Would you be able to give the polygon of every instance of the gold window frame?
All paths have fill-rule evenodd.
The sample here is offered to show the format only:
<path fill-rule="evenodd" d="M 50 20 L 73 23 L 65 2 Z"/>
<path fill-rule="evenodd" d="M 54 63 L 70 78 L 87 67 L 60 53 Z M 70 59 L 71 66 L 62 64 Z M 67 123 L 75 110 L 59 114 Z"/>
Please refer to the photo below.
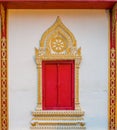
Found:
<path fill-rule="evenodd" d="M 48 127 L 48 129 L 52 129 L 50 127 L 51 124 L 53 124 L 51 127 L 56 128 L 58 124 L 61 125 L 63 124 L 67 126 L 62 126 L 64 130 L 67 127 L 68 129 L 71 129 L 72 126 L 72 129 L 79 129 L 79 128 L 84 130 L 85 128 L 84 118 L 84 112 L 82 110 L 80 106 L 80 101 L 79 101 L 79 67 L 80 67 L 80 62 L 81 62 L 81 48 L 77 48 L 76 40 L 73 34 L 71 32 L 62 22 L 61 20 L 60 17 L 57 17 L 56 21 L 55 22 L 51 27 L 44 32 L 44 34 L 42 36 L 41 40 L 40 40 L 40 46 L 39 49 L 35 48 L 35 59 L 36 59 L 37 71 L 38 72 L 38 100 L 36 109 L 32 114 L 33 115 L 32 121 L 31 121 L 31 130 L 34 130 L 34 129 L 46 129 Z M 56 61 L 56 60 L 74 60 L 75 63 L 75 65 L 74 65 L 75 80 L 74 83 L 75 94 L 74 94 L 74 108 L 76 108 L 74 110 L 68 110 L 66 111 L 66 110 L 57 111 L 57 110 L 49 111 L 49 110 L 43 110 L 42 104 L 43 104 L 42 101 L 43 94 L 42 90 L 43 90 L 42 81 L 43 76 L 42 76 L 42 61 Z M 46 120 L 42 123 L 42 121 L 43 119 Z M 64 117 L 67 116 L 66 120 Z M 68 115 L 71 115 L 70 117 L 68 117 Z M 76 119 L 73 121 L 74 118 L 76 118 Z M 67 118 L 69 118 L 69 120 L 67 120 Z M 66 121 L 67 121 L 67 125 L 66 125 Z M 71 126 L 68 125 L 73 124 Z M 58 120 L 54 119 L 57 118 Z M 51 115 L 50 117 L 49 115 Z M 76 117 L 78 117 L 77 119 Z M 60 120 L 62 120 L 62 122 Z M 57 122 L 55 123 L 55 121 Z M 54 126 L 56 124 L 56 126 Z"/>
<path fill-rule="evenodd" d="M 117 100 L 117 77 L 117 63 L 116 65 L 117 59 L 117 16 L 116 18 L 117 12 L 117 5 L 116 3 L 112 10 L 111 8 L 110 10 L 110 25 L 112 26 L 109 26 L 110 30 L 109 47 L 108 54 L 108 63 L 109 61 L 108 68 L 108 73 L 109 71 L 108 78 L 108 130 L 116 130 L 117 128 Z M 1 29 L 0 36 L 1 40 L 0 47 L 0 105 L 0 129 L 3 130 L 8 130 L 9 128 L 8 108 L 8 49 L 7 34 L 6 30 L 7 30 L 6 26 L 7 20 L 7 9 L 1 2 L 0 7 L 0 12 L 1 16 L 0 17 Z"/>
<path fill-rule="evenodd" d="M 46 31 L 45 32 L 42 36 L 42 37 L 40 41 L 40 47 L 39 49 L 35 48 L 35 56 L 38 72 L 38 105 L 38 109 L 42 110 L 42 61 L 45 60 L 74 60 L 75 62 L 75 110 L 79 109 L 79 70 L 81 59 L 81 48 L 78 48 L 77 50 L 76 41 L 76 40 L 73 35 L 65 26 L 61 21 L 62 20 L 58 17 L 57 16 L 56 22 Z M 64 47 L 62 51 L 63 52 L 59 52 L 59 50 L 54 50 L 52 54 L 53 46 L 53 45 L 49 43 L 51 41 L 56 39 L 56 37 L 60 39 L 57 40 L 62 40 L 63 43 L 66 43 L 67 43 L 66 48 L 64 44 L 63 45 Z M 54 40 L 53 42 L 55 42 Z"/>

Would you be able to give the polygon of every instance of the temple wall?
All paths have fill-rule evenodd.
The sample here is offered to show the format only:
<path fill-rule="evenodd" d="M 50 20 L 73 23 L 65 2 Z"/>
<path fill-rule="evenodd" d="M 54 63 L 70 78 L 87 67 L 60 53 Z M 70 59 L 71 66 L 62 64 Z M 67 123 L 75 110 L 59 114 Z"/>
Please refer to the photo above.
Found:
<path fill-rule="evenodd" d="M 74 35 L 77 41 L 77 45 L 82 48 L 82 61 L 80 67 L 80 80 L 79 84 L 80 92 L 80 103 L 82 108 L 85 112 L 85 119 L 87 130 L 107 130 L 108 120 L 107 122 L 108 114 L 107 108 L 108 106 L 108 49 L 109 37 L 108 39 L 109 29 L 109 15 L 108 11 L 104 10 L 8 10 L 8 46 L 9 54 L 8 52 L 9 60 L 8 64 L 9 68 L 9 126 L 9 130 L 29 130 L 30 122 L 32 117 L 31 112 L 36 108 L 37 98 L 37 71 L 34 57 L 35 53 L 34 47 L 39 47 L 39 41 L 41 37 L 45 30 L 52 25 L 55 21 L 57 16 L 60 16 L 63 22 L 71 31 Z"/>

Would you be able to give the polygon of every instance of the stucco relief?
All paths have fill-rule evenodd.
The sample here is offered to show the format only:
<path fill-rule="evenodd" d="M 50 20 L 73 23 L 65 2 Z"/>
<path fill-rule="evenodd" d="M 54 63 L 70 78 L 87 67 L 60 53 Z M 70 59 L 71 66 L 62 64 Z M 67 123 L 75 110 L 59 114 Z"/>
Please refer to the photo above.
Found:
<path fill-rule="evenodd" d="M 77 50 L 76 41 L 73 35 L 61 21 L 61 20 L 58 16 L 57 19 L 55 23 L 43 34 L 40 43 L 40 47 L 39 49 L 35 48 L 35 55 L 38 73 L 38 101 L 36 109 L 32 114 L 33 116 L 33 118 L 31 122 L 31 130 L 38 129 L 67 129 L 65 128 L 73 130 L 74 129 L 85 129 L 85 124 L 83 120 L 84 114 L 84 113 L 81 109 L 79 101 L 79 68 L 82 57 L 81 56 L 81 48 L 78 48 Z M 75 62 L 75 87 L 75 109 L 73 110 L 58 110 L 60 111 L 55 110 L 49 111 L 51 110 L 43 110 L 42 107 L 42 61 L 44 60 L 74 60 Z"/>

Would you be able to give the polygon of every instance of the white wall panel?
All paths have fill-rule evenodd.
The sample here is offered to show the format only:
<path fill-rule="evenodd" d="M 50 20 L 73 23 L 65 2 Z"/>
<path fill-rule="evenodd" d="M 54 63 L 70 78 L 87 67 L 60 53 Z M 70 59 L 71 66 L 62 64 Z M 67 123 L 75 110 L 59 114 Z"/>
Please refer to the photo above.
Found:
<path fill-rule="evenodd" d="M 108 23 L 109 15 L 107 11 L 103 10 L 8 10 L 8 33 L 9 55 L 9 117 L 10 125 L 9 130 L 29 130 L 30 122 L 32 117 L 31 112 L 35 109 L 37 101 L 37 73 L 36 66 L 34 58 L 35 53 L 34 52 L 34 47 L 39 47 L 39 41 L 44 31 L 52 25 L 58 16 L 60 16 L 63 22 L 71 31 L 74 35 L 77 41 L 78 47 L 82 47 L 82 62 L 80 68 L 80 101 L 82 109 L 85 111 L 85 118 L 87 130 L 107 130 L 107 115 L 108 115 L 107 111 L 108 87 L 108 29 Z"/>

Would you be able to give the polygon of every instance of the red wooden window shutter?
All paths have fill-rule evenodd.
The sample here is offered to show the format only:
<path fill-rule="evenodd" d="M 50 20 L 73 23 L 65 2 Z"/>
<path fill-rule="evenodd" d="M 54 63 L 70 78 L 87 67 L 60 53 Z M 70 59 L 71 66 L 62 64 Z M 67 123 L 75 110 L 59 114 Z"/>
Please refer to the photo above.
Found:
<path fill-rule="evenodd" d="M 46 110 L 73 110 L 74 108 L 74 62 L 75 61 L 71 60 L 63 61 L 43 61 L 42 64 L 42 73 L 43 77 L 42 81 L 43 93 L 42 91 L 43 97 L 43 109 Z"/>

